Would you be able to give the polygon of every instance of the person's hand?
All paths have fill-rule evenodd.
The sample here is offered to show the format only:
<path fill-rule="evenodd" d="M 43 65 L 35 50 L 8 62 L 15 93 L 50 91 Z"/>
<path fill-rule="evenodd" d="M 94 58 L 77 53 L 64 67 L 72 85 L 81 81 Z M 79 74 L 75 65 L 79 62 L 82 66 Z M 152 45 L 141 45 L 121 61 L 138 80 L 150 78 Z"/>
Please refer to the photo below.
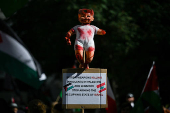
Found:
<path fill-rule="evenodd" d="M 65 37 L 66 41 L 67 41 L 67 45 L 71 45 L 71 42 L 69 38 L 67 37 Z"/>

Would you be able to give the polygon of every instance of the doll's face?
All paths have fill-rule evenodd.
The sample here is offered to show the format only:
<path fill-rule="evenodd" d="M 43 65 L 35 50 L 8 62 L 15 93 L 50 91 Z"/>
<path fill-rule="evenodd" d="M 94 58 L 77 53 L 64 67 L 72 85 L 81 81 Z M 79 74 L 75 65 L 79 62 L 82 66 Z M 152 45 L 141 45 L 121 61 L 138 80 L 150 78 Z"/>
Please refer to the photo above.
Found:
<path fill-rule="evenodd" d="M 89 12 L 81 11 L 83 12 L 78 14 L 78 19 L 80 22 L 81 23 L 86 24 L 90 24 L 94 19 L 93 14 L 92 14 Z"/>

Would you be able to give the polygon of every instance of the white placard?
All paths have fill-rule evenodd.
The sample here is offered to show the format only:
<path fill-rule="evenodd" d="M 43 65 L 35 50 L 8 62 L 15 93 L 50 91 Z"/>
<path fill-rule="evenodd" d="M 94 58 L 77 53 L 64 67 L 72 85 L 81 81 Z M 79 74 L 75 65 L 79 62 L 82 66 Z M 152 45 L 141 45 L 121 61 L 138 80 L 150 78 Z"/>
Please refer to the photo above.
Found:
<path fill-rule="evenodd" d="M 107 91 L 106 88 L 107 88 L 106 73 L 63 73 L 63 88 L 62 92 L 63 94 L 63 98 L 62 103 L 65 104 L 94 104 L 98 105 L 102 104 L 106 104 L 106 96 L 107 98 L 106 91 Z"/>

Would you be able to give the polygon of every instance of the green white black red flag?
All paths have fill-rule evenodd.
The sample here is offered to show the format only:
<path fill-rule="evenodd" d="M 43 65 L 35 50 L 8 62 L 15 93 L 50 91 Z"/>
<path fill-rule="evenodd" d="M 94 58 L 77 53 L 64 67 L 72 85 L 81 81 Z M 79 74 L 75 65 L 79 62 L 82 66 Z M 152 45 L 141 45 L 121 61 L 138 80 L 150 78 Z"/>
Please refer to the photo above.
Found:
<path fill-rule="evenodd" d="M 31 86 L 37 89 L 38 89 L 46 78 L 45 74 L 43 73 L 38 72 L 40 67 L 38 63 L 37 63 L 29 52 L 24 46 L 11 36 L 5 33 L 0 30 L 0 70 L 5 72 L 13 76 Z"/>
<path fill-rule="evenodd" d="M 158 113 L 163 113 L 163 110 L 162 105 L 160 100 L 159 91 L 158 78 L 156 73 L 156 69 L 155 62 L 153 62 L 153 64 L 150 70 L 149 74 L 147 78 L 146 83 L 143 89 L 142 93 L 140 97 L 135 104 L 135 106 L 132 110 L 131 113 L 147 113 L 145 112 L 153 113 L 151 112 Z"/>

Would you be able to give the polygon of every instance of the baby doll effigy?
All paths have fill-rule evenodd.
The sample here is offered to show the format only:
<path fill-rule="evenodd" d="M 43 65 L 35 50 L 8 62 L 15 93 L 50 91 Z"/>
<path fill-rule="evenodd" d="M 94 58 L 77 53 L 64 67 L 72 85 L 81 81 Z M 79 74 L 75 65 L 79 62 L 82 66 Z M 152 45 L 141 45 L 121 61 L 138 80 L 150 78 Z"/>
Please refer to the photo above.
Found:
<path fill-rule="evenodd" d="M 94 41 L 93 39 L 95 34 L 100 35 L 104 35 L 107 33 L 103 30 L 97 27 L 89 24 L 94 20 L 94 11 L 89 9 L 79 9 L 78 15 L 78 19 L 81 24 L 82 25 L 77 25 L 72 28 L 72 29 L 68 31 L 66 36 L 65 38 L 67 42 L 68 45 L 71 45 L 70 37 L 74 34 L 76 34 L 76 37 L 74 47 L 76 58 L 80 64 L 79 67 L 80 68 L 84 68 L 89 69 L 89 63 L 93 60 L 95 48 Z M 83 54 L 83 50 L 87 51 L 86 52 L 86 59 L 84 63 Z"/>

